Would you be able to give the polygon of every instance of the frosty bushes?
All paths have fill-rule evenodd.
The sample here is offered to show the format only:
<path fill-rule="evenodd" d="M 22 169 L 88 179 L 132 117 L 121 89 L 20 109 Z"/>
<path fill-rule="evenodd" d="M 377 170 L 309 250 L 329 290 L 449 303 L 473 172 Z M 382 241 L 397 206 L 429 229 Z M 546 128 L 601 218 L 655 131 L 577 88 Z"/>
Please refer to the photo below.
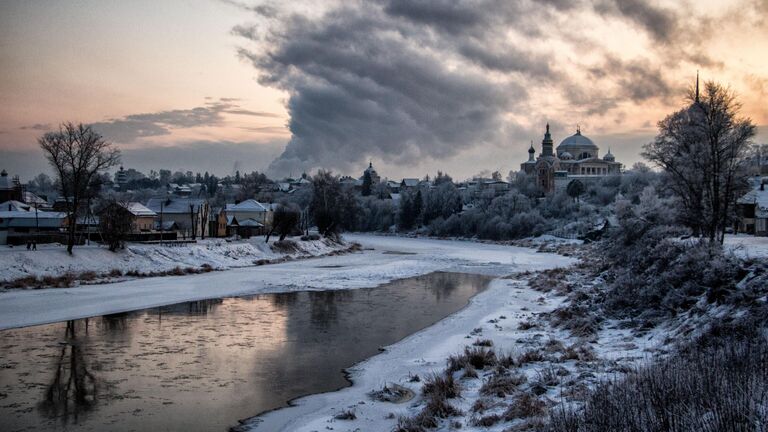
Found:
<path fill-rule="evenodd" d="M 609 381 L 599 386 L 588 399 L 583 410 L 577 411 L 560 410 L 552 413 L 549 431 L 581 432 L 615 430 L 654 431 L 764 431 L 768 420 L 768 343 L 764 334 L 738 341 L 724 336 L 720 344 L 688 350 L 667 360 L 637 369 L 622 379 Z"/>
<path fill-rule="evenodd" d="M 605 306 L 610 313 L 619 317 L 652 318 L 675 314 L 689 309 L 708 293 L 735 291 L 737 283 L 747 274 L 741 261 L 734 257 L 723 252 L 722 248 L 709 242 L 685 241 L 669 238 L 670 231 L 664 228 L 657 228 L 651 230 L 633 245 L 629 246 L 624 252 L 616 252 L 613 256 L 613 264 L 622 266 L 621 271 L 614 271 L 615 279 L 609 286 L 605 295 Z M 707 296 L 711 302 L 717 301 L 717 296 Z"/>

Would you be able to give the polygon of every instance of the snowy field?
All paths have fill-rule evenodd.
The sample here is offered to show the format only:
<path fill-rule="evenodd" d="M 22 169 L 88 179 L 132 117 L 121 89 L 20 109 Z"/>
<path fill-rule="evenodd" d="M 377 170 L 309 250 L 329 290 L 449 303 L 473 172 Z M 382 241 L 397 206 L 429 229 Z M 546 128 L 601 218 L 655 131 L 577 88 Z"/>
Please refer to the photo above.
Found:
<path fill-rule="evenodd" d="M 47 323 L 203 299 L 274 292 L 372 287 L 395 279 L 414 276 L 440 270 L 472 272 L 496 275 L 504 275 L 518 271 L 535 270 L 567 265 L 574 260 L 552 254 L 537 253 L 531 249 L 457 241 L 448 241 L 360 235 L 347 235 L 345 239 L 363 244 L 364 251 L 357 253 L 255 267 L 235 268 L 225 271 L 183 276 L 143 278 L 108 284 L 37 290 L 12 290 L 0 294 L 0 329 Z M 49 265 L 52 272 L 61 264 L 34 262 L 35 266 Z M 81 249 L 76 257 L 88 255 L 87 249 Z M 40 256 L 39 252 L 29 260 L 37 260 Z"/>

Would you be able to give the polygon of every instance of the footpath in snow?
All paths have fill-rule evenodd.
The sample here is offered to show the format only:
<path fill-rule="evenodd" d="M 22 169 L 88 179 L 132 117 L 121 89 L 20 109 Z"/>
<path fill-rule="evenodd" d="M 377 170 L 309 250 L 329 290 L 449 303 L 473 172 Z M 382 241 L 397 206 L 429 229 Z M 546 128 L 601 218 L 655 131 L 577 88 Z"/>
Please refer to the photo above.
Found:
<path fill-rule="evenodd" d="M 345 240 L 362 244 L 363 252 L 305 260 L 299 260 L 264 266 L 235 268 L 225 271 L 183 276 L 142 278 L 107 284 L 33 290 L 11 290 L 0 294 L 0 329 L 48 323 L 203 299 L 264 293 L 309 290 L 345 289 L 373 287 L 400 278 L 410 277 L 437 271 L 458 271 L 502 275 L 519 271 L 538 270 L 570 264 L 572 259 L 552 254 L 538 253 L 532 249 L 459 241 L 448 241 L 364 235 L 347 235 Z M 56 271 L 57 263 L 47 264 L 34 262 L 35 266 L 50 265 L 50 271 Z M 179 264 L 183 258 L 172 256 L 166 260 Z M 168 251 L 163 253 L 184 253 L 183 248 L 175 248 L 182 252 Z M 75 257 L 88 253 L 82 248 Z M 185 252 L 193 256 L 201 251 Z M 198 265 L 208 262 L 200 258 Z"/>

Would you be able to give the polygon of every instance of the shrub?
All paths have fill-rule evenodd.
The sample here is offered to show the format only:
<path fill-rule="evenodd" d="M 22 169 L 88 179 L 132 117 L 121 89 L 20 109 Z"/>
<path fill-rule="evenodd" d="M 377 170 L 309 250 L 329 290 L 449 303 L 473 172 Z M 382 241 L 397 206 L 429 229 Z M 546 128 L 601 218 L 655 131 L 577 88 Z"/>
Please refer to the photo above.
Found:
<path fill-rule="evenodd" d="M 717 336 L 709 334 L 706 342 L 696 342 L 687 349 L 667 359 L 638 368 L 621 379 L 610 379 L 599 386 L 587 399 L 583 409 L 576 411 L 560 409 L 552 413 L 548 431 L 660 430 L 689 431 L 760 431 L 762 426 L 768 424 L 768 411 L 764 408 L 768 393 L 768 343 L 764 335 L 743 339 L 733 338 L 729 335 Z"/>

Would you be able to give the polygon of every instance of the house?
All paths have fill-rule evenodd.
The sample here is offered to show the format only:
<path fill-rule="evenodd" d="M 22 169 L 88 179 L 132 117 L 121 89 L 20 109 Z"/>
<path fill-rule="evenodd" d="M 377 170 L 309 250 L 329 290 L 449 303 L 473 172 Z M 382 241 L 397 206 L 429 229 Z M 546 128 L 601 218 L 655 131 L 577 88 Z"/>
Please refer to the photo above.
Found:
<path fill-rule="evenodd" d="M 758 236 L 768 236 L 768 191 L 766 187 L 768 183 L 768 177 L 764 177 L 756 176 L 753 180 L 753 189 L 737 200 L 737 210 L 739 217 L 737 231 Z"/>
<path fill-rule="evenodd" d="M 33 207 L 15 200 L 0 203 L 0 244 L 23 244 L 29 239 L 34 237 L 39 242 L 64 241 L 60 231 L 67 226 L 67 213 L 37 210 Z"/>
<path fill-rule="evenodd" d="M 145 207 L 157 214 L 157 219 L 162 227 L 166 227 L 165 223 L 169 221 L 175 221 L 177 234 L 185 238 L 188 237 L 195 238 L 199 236 L 203 237 L 208 235 L 208 220 L 210 212 L 210 208 L 206 200 L 202 199 L 185 197 L 177 197 L 150 198 L 147 202 Z"/>
<path fill-rule="evenodd" d="M 227 216 L 227 236 L 236 236 L 244 238 L 249 238 L 253 236 L 261 235 L 265 234 L 265 225 L 252 218 L 248 218 L 240 220 L 235 216 Z"/>
<path fill-rule="evenodd" d="M 136 202 L 128 202 L 130 203 L 120 204 L 131 214 L 131 230 L 133 233 L 144 232 L 148 232 L 154 230 L 155 224 L 155 218 L 159 215 L 140 203 Z"/>
<path fill-rule="evenodd" d="M 402 190 L 406 190 L 415 188 L 419 187 L 420 183 L 420 179 L 416 178 L 403 178 L 400 184 L 400 189 Z"/>
<path fill-rule="evenodd" d="M 241 224 L 248 219 L 252 219 L 262 225 L 262 227 L 267 227 L 271 226 L 273 212 L 270 204 L 263 204 L 253 199 L 249 199 L 233 204 L 226 204 L 224 211 L 227 217 L 236 217 L 240 224 Z"/>
<path fill-rule="evenodd" d="M 227 237 L 227 217 L 225 212 L 223 208 L 213 208 L 209 220 L 209 236 L 214 237 Z"/>

